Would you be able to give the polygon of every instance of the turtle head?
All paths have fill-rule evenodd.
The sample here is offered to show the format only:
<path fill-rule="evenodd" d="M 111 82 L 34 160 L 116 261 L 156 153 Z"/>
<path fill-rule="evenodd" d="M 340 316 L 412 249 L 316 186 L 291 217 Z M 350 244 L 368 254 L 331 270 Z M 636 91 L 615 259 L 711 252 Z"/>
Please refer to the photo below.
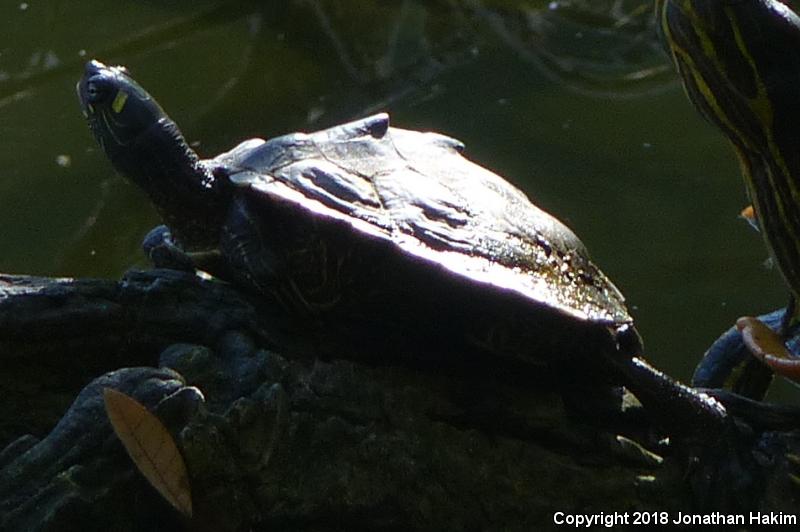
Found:
<path fill-rule="evenodd" d="M 161 122 L 170 120 L 156 101 L 130 76 L 124 67 L 116 66 L 107 66 L 96 60 L 87 62 L 84 74 L 76 86 L 82 111 L 96 140 L 113 161 L 119 152 L 129 150 L 142 136 L 147 134 Z"/>
<path fill-rule="evenodd" d="M 86 64 L 84 73 L 76 88 L 82 111 L 95 138 L 118 172 L 139 186 L 146 192 L 166 223 L 177 234 L 185 236 L 183 241 L 198 240 L 199 236 L 186 236 L 200 231 L 185 229 L 204 226 L 213 217 L 211 211 L 218 209 L 221 191 L 211 171 L 188 145 L 178 127 L 166 114 L 158 103 L 132 78 L 124 67 L 106 65 L 93 59 Z"/>

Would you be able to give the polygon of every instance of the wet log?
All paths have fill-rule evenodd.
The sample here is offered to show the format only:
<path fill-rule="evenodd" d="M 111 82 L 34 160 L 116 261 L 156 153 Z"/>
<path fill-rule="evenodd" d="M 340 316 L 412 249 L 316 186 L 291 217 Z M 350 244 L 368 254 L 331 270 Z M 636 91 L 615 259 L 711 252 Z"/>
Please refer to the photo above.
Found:
<path fill-rule="evenodd" d="M 728 491 L 718 491 L 734 471 L 750 471 L 738 493 L 780 494 L 793 466 L 786 456 L 788 432 L 755 432 L 740 422 L 731 435 L 719 435 L 718 442 L 655 443 L 662 435 L 639 408 L 588 407 L 575 407 L 587 390 L 570 391 L 569 381 L 540 370 L 516 379 L 485 371 L 454 371 L 365 357 L 334 337 L 306 336 L 307 324 L 295 324 L 275 308 L 226 284 L 167 269 L 128 273 L 122 280 L 79 280 L 0 275 L 0 358 L 2 362 L 0 432 L 5 449 L 0 454 L 0 530 L 122 530 L 161 529 L 214 530 L 390 530 L 539 529 L 552 527 L 556 512 L 590 514 L 642 511 L 685 511 L 698 505 L 698 493 L 713 494 L 708 507 L 723 508 L 732 503 Z M 174 438 L 188 467 L 195 512 L 192 518 L 180 516 L 139 474 L 110 427 L 101 397 L 106 386 L 128 393 L 161 418 Z M 747 508 L 765 504 L 765 497 L 747 500 Z M 741 464 L 736 468 L 724 466 L 733 455 Z M 608 389 L 608 397 L 620 398 L 618 390 Z"/>

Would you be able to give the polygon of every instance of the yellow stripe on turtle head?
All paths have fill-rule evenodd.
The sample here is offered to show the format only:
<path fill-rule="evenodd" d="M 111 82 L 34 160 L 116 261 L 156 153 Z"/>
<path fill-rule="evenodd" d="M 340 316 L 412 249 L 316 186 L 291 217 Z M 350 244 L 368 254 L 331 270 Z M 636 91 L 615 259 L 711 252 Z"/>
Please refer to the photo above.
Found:
<path fill-rule="evenodd" d="M 119 90 L 116 95 L 112 103 L 112 108 L 115 113 L 119 114 L 123 109 L 128 97 L 128 93 L 123 90 Z"/>

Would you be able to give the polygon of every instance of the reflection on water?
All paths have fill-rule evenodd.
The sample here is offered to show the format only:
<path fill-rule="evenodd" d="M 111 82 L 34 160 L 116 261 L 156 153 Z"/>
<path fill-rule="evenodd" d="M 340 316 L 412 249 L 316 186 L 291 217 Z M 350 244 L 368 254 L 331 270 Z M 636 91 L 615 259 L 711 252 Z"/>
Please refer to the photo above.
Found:
<path fill-rule="evenodd" d="M 534 65 L 551 80 L 565 88 L 582 94 L 615 98 L 634 95 L 639 96 L 649 91 L 662 89 L 672 82 L 671 68 L 662 60 L 660 47 L 655 38 L 651 2 L 613 0 L 609 1 L 550 1 L 545 9 L 533 8 L 521 9 L 510 17 L 508 12 L 497 11 L 481 6 L 475 10 L 498 35 L 509 48 Z"/>
<path fill-rule="evenodd" d="M 241 1 L 103 2 L 92 0 L 80 3 L 36 2 L 3 11 L 0 27 L 0 271 L 79 276 L 114 276 L 142 261 L 140 239 L 158 220 L 142 194 L 113 173 L 84 126 L 73 89 L 88 57 L 124 64 L 161 102 L 203 156 L 212 156 L 251 136 L 270 137 L 290 131 L 318 129 L 379 110 L 388 110 L 397 126 L 440 131 L 465 141 L 468 156 L 523 187 L 537 203 L 566 222 L 582 237 L 596 261 L 625 293 L 644 337 L 649 356 L 673 373 L 686 379 L 706 345 L 741 314 L 762 312 L 783 305 L 784 290 L 775 272 L 763 268 L 764 245 L 736 218 L 745 201 L 733 155 L 716 132 L 701 122 L 681 93 L 652 32 L 651 2 L 626 0 L 544 1 L 311 1 L 267 2 Z"/>

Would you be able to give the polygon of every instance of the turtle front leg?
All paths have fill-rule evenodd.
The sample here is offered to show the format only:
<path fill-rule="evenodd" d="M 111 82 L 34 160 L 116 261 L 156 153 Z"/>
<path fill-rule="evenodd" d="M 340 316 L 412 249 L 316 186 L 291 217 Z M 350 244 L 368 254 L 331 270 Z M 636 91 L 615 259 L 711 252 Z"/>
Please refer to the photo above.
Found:
<path fill-rule="evenodd" d="M 215 249 L 203 252 L 187 252 L 175 243 L 170 230 L 166 225 L 159 225 L 150 231 L 146 236 L 142 244 L 143 250 L 155 267 L 193 272 L 200 270 L 220 279 L 227 280 L 231 279 L 231 274 L 219 251 Z"/>
<path fill-rule="evenodd" d="M 144 252 L 156 268 L 165 268 L 186 271 L 195 271 L 196 267 L 194 260 L 185 251 L 175 244 L 170 231 L 166 225 L 159 225 L 150 231 L 145 237 L 142 244 L 142 248 Z"/>

